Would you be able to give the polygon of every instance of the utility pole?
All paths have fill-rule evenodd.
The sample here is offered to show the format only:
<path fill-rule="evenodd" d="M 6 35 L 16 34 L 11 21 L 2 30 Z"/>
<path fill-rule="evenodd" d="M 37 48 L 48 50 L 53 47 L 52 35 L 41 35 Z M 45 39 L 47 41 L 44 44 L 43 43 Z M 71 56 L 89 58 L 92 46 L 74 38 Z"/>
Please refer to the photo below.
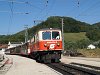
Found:
<path fill-rule="evenodd" d="M 62 40 L 63 44 L 62 42 L 63 48 L 64 51 L 64 34 L 63 27 L 64 25 L 63 18 L 61 18 L 62 30 Z"/>
<path fill-rule="evenodd" d="M 28 25 L 24 25 L 25 31 L 25 44 L 28 40 Z"/>

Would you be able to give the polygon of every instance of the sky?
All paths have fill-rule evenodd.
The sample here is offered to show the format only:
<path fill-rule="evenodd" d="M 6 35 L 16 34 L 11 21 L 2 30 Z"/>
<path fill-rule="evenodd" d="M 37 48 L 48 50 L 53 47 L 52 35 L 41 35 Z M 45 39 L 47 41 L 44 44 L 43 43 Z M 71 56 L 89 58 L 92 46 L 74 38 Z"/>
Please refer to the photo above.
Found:
<path fill-rule="evenodd" d="M 28 28 L 30 28 L 38 23 L 39 23 L 46 20 L 48 17 L 53 16 L 60 16 L 71 17 L 82 22 L 87 22 L 85 23 L 93 24 L 99 22 L 100 22 L 100 0 L 0 0 L 0 35 L 9 35 L 14 34 L 25 29 L 25 25 L 28 25 Z M 35 20 L 35 24 L 34 22 Z"/>

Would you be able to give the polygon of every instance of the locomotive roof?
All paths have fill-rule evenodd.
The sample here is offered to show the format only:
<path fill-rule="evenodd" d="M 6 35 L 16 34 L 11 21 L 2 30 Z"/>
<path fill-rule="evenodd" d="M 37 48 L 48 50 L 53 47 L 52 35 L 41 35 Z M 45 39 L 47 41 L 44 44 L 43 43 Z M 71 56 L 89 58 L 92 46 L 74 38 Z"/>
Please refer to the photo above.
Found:
<path fill-rule="evenodd" d="M 39 31 L 46 30 L 61 30 L 57 28 L 42 28 L 44 29 L 40 29 Z"/>

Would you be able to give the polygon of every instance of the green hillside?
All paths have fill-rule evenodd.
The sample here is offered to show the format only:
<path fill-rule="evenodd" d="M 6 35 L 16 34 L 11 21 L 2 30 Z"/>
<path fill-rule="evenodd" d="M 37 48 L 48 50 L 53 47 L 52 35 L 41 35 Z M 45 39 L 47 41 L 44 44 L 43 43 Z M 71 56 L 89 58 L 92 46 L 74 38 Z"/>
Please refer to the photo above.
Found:
<path fill-rule="evenodd" d="M 76 41 L 84 39 L 89 39 L 84 35 L 87 33 L 83 32 L 79 32 L 81 33 L 64 33 L 64 37 L 65 41 Z"/>
<path fill-rule="evenodd" d="M 29 38 L 33 37 L 34 33 L 43 28 L 57 28 L 62 29 L 61 24 L 61 18 L 65 19 L 64 20 L 64 26 L 63 29 L 64 27 L 65 39 L 67 41 L 76 41 L 81 39 L 85 39 L 86 38 L 85 33 L 85 32 L 89 32 L 91 30 L 95 30 L 96 29 L 100 30 L 100 23 L 97 23 L 93 25 L 88 24 L 84 22 L 82 22 L 70 17 L 55 16 L 51 16 L 49 17 L 44 21 L 38 24 L 37 25 L 30 28 L 28 28 L 28 38 L 31 39 Z M 25 30 L 21 30 L 23 31 L 18 31 L 18 33 L 11 35 L 0 35 L 0 42 L 1 44 L 6 43 L 10 42 L 8 41 L 15 42 L 24 42 L 25 36 Z M 91 33 L 89 33 L 87 34 L 88 38 L 91 38 Z M 98 38 L 96 37 L 92 38 L 98 40 L 99 36 L 98 37 Z M 96 32 L 95 32 L 95 34 L 98 34 Z M 96 35 L 94 35 L 96 36 L 98 35 Z M 99 31 L 98 32 L 99 34 Z"/>

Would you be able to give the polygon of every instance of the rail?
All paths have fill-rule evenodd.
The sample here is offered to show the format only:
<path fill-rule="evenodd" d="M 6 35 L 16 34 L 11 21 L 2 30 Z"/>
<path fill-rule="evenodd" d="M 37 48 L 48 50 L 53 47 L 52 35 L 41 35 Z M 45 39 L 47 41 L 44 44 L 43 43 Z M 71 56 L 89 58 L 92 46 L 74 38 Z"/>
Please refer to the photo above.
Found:
<path fill-rule="evenodd" d="M 91 68 L 90 70 L 91 66 L 88 66 L 84 64 L 84 65 L 77 64 L 77 67 L 76 64 L 71 64 L 57 63 L 53 63 L 51 64 L 47 64 L 47 66 L 48 66 L 63 74 L 64 75 L 100 75 L 100 69 L 98 68 L 96 68 L 92 66 L 92 70 Z"/>

